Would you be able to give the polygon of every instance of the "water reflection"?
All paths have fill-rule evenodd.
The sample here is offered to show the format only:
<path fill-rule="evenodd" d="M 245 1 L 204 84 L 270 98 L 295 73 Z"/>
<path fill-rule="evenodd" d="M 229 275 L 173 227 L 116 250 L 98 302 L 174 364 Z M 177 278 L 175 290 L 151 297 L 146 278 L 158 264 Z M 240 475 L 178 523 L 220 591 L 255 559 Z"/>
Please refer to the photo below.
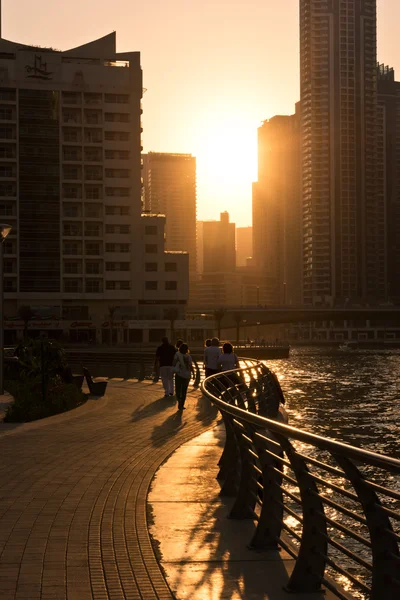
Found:
<path fill-rule="evenodd" d="M 286 397 L 289 416 L 292 425 L 360 447 L 400 458 L 400 446 L 399 442 L 400 426 L 399 380 L 400 376 L 400 350 L 380 351 L 361 350 L 348 354 L 343 354 L 336 350 L 313 348 L 291 349 L 291 358 L 265 362 L 276 373 Z"/>

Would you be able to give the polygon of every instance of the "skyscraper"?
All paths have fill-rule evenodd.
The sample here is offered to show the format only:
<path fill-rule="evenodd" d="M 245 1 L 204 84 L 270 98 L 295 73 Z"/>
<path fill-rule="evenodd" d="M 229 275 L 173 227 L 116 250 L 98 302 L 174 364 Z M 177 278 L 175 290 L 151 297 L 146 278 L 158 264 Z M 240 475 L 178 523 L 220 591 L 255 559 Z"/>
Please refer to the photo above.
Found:
<path fill-rule="evenodd" d="M 229 215 L 226 211 L 220 214 L 220 221 L 203 221 L 203 273 L 214 273 L 218 272 L 223 273 L 235 271 L 236 265 L 236 252 L 235 247 L 236 227 L 235 223 L 229 223 Z"/>
<path fill-rule="evenodd" d="M 164 214 L 166 218 L 166 249 L 170 251 L 187 251 L 189 255 L 189 272 L 192 280 L 196 279 L 196 158 L 189 154 L 159 153 L 151 152 L 143 156 L 144 202 L 145 210 L 155 214 Z"/>
<path fill-rule="evenodd" d="M 385 180 L 386 200 L 385 209 L 387 217 L 386 239 L 387 247 L 387 299 L 398 303 L 400 299 L 400 82 L 395 81 L 395 74 L 393 69 L 383 65 L 378 65 L 378 124 L 380 128 L 380 135 L 378 139 L 378 164 L 380 171 L 384 173 Z"/>
<path fill-rule="evenodd" d="M 253 256 L 255 265 L 267 278 L 271 286 L 269 297 L 273 304 L 299 304 L 302 300 L 302 273 L 301 256 L 302 222 L 300 177 L 300 143 L 299 128 L 300 118 L 297 106 L 296 114 L 289 116 L 276 116 L 264 122 L 258 130 L 258 181 L 253 184 Z"/>
<path fill-rule="evenodd" d="M 308 304 L 331 304 L 358 301 L 378 301 L 386 296 L 385 267 L 385 220 L 383 179 L 377 164 L 378 122 L 377 113 L 376 64 L 376 0 L 300 0 L 301 123 L 302 133 L 303 195 L 303 245 L 304 301 Z"/>
<path fill-rule="evenodd" d="M 236 227 L 236 263 L 237 267 L 243 267 L 247 265 L 247 260 L 253 256 L 253 230 L 251 226 L 247 227 Z"/>

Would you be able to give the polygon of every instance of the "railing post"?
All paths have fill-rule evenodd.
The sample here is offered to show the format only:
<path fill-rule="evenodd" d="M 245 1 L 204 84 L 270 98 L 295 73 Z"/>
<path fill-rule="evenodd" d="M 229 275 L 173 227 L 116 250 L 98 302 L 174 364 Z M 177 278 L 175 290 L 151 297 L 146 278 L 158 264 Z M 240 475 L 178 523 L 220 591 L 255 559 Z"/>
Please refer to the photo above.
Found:
<path fill-rule="evenodd" d="M 252 429 L 250 425 L 242 424 L 242 428 L 238 423 L 234 424 L 237 442 L 238 442 L 240 454 L 240 473 L 239 486 L 235 502 L 228 517 L 234 519 L 250 519 L 254 518 L 255 512 L 254 512 L 257 499 L 257 495 L 258 489 L 255 466 L 256 460 L 254 456 L 250 454 L 249 449 L 253 449 L 253 444 L 244 438 L 243 434 L 251 438 L 252 436 Z"/>
<path fill-rule="evenodd" d="M 304 459 L 299 456 L 288 439 L 283 436 L 277 436 L 279 443 L 289 459 L 299 487 L 302 507 L 302 535 L 297 560 L 288 584 L 288 590 L 292 592 L 305 593 L 318 592 L 321 588 L 321 584 L 325 569 L 327 553 L 327 527 L 323 502 L 320 497 L 318 489 L 314 480 L 310 474 Z"/>
<path fill-rule="evenodd" d="M 262 472 L 262 483 L 263 487 L 262 496 L 262 506 L 256 530 L 250 544 L 250 548 L 261 550 L 265 548 L 278 548 L 279 545 L 278 540 L 281 534 L 284 510 L 283 509 L 282 476 L 278 473 L 281 468 L 281 464 L 263 450 L 267 449 L 276 454 L 278 444 L 274 442 L 271 434 L 271 442 L 267 442 L 255 433 L 253 442 L 260 460 Z M 261 432 L 264 437 L 265 432 Z"/>
<path fill-rule="evenodd" d="M 334 454 L 334 458 L 346 474 L 352 485 L 358 497 L 364 512 L 369 530 L 372 547 L 373 566 L 372 577 L 371 600 L 396 600 L 400 599 L 399 570 L 399 550 L 389 518 L 382 510 L 382 505 L 375 491 L 371 489 L 357 467 L 347 458 Z"/>
<path fill-rule="evenodd" d="M 240 465 L 240 457 L 237 445 L 236 435 L 233 426 L 233 419 L 224 413 L 223 418 L 226 430 L 226 443 L 223 454 L 221 457 L 222 461 L 219 474 L 217 476 L 218 479 L 223 479 L 223 484 L 219 495 L 231 497 L 236 496 L 238 488 Z"/>

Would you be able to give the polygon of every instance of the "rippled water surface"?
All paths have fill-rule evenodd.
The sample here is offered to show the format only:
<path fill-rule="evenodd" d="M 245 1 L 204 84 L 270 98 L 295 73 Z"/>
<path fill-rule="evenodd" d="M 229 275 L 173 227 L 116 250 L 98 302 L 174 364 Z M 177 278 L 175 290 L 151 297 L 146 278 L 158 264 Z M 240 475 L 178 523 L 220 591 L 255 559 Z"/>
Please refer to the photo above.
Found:
<path fill-rule="evenodd" d="M 400 350 L 385 351 L 359 350 L 341 352 L 335 349 L 315 348 L 293 348 L 289 359 L 266 361 L 267 366 L 276 372 L 284 392 L 291 425 L 363 448 L 400 458 Z"/>

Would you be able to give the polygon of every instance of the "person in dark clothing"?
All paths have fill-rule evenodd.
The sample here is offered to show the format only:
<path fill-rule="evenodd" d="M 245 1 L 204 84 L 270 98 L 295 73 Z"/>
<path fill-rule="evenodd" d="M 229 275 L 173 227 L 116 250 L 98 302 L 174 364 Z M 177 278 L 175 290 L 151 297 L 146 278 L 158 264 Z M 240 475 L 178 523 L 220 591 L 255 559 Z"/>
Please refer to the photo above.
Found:
<path fill-rule="evenodd" d="M 165 392 L 165 397 L 172 396 L 174 395 L 173 362 L 176 352 L 176 348 L 170 343 L 167 337 L 162 337 L 162 344 L 156 349 L 155 365 L 155 369 L 159 368 L 160 372 L 160 375 Z"/>
<path fill-rule="evenodd" d="M 182 343 L 178 351 L 176 352 L 173 363 L 176 373 L 175 377 L 176 397 L 178 401 L 178 410 L 184 410 L 187 391 L 191 376 L 194 375 L 193 362 L 189 352 L 188 344 Z"/>

